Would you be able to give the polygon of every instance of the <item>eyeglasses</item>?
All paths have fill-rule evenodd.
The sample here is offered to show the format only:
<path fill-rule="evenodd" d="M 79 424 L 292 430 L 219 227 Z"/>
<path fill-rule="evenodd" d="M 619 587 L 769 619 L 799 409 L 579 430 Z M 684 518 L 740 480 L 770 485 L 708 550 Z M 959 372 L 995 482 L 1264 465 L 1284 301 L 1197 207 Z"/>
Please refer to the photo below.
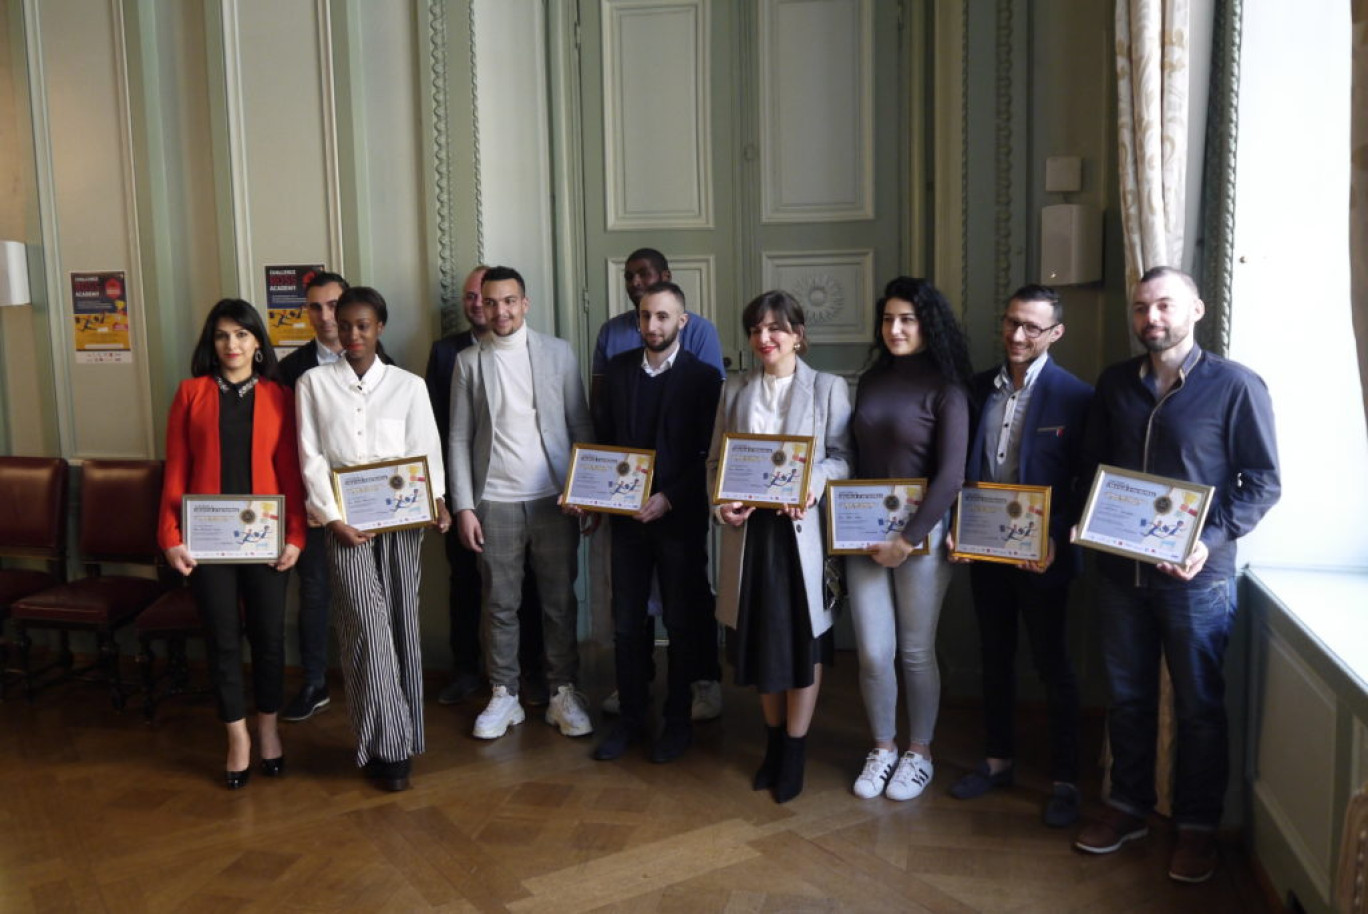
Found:
<path fill-rule="evenodd" d="M 1009 317 L 1004 316 L 1002 320 L 1002 330 L 1008 334 L 1014 334 L 1019 328 L 1027 339 L 1033 340 L 1038 338 L 1044 333 L 1061 325 L 1057 323 L 1044 327 L 1033 324 L 1018 321 Z"/>

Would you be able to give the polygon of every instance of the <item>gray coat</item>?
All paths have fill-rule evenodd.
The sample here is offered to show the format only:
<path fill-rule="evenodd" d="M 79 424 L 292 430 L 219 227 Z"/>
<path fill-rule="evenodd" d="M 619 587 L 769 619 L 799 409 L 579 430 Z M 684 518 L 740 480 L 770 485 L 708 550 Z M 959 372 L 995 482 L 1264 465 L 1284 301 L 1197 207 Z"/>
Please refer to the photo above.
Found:
<path fill-rule="evenodd" d="M 799 359 L 789 405 L 779 434 L 813 436 L 814 452 L 810 475 L 810 489 L 820 500 L 801 521 L 793 521 L 807 594 L 807 600 L 814 637 L 825 632 L 834 624 L 823 597 L 824 533 L 822 497 L 828 480 L 840 480 L 849 476 L 850 445 L 847 429 L 851 413 L 848 385 L 842 377 L 813 370 Z M 751 407 L 761 388 L 763 369 L 756 368 L 744 375 L 728 377 L 721 394 L 708 461 L 710 491 L 714 491 L 724 432 L 750 432 L 747 423 Z M 745 546 L 746 524 L 736 527 L 723 524 L 718 553 L 719 591 L 716 608 L 717 619 L 733 629 L 737 626 L 742 558 Z"/>
<path fill-rule="evenodd" d="M 453 374 L 449 447 L 453 498 L 452 511 L 474 510 L 482 499 L 492 448 L 492 417 L 498 412 L 500 395 L 491 344 L 484 342 L 461 351 Z M 573 443 L 591 443 L 594 436 L 582 380 L 573 351 L 567 341 L 528 328 L 528 345 L 533 381 L 533 395 L 543 449 L 557 484 L 563 487 L 568 470 L 571 448 Z"/>

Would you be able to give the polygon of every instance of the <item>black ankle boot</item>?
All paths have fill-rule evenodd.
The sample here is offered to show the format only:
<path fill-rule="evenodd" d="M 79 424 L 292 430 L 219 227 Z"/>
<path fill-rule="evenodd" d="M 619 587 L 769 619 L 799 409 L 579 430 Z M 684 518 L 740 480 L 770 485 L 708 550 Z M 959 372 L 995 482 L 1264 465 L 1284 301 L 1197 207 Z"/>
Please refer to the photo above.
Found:
<path fill-rule="evenodd" d="M 768 789 L 774 786 L 777 782 L 784 741 L 784 731 L 782 727 L 767 727 L 767 742 L 765 756 L 753 779 L 753 789 L 758 791 Z"/>
<path fill-rule="evenodd" d="M 783 739 L 781 760 L 774 788 L 774 797 L 777 803 L 787 802 L 800 794 L 804 783 L 805 753 L 806 736 L 800 737 L 793 737 L 785 735 Z"/>

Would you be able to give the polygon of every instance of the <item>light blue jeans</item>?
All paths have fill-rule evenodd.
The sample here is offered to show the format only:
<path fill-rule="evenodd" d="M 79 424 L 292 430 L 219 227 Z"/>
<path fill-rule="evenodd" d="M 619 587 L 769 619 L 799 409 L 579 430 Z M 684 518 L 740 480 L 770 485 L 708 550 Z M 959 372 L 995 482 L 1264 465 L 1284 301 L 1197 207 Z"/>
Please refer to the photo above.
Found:
<path fill-rule="evenodd" d="M 899 671 L 903 677 L 911 743 L 932 743 L 940 700 L 940 677 L 935 651 L 937 625 L 942 604 L 953 570 L 943 554 L 943 522 L 929 533 L 930 554 L 910 557 L 895 569 L 884 568 L 866 556 L 847 556 L 847 578 L 860 666 L 860 686 L 874 741 L 895 741 L 897 734 L 896 714 Z"/>

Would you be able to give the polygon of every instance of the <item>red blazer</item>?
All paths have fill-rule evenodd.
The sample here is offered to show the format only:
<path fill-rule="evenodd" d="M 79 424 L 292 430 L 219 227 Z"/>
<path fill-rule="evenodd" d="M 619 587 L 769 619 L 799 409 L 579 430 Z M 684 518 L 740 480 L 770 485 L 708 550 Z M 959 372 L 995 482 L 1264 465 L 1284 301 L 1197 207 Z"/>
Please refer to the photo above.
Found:
<path fill-rule="evenodd" d="M 157 540 L 164 551 L 183 542 L 180 525 L 182 495 L 220 493 L 219 388 L 211 376 L 183 380 L 178 389 L 168 417 L 165 469 Z M 252 494 L 281 494 L 285 495 L 286 542 L 303 549 L 306 535 L 305 499 L 299 463 L 293 392 L 279 384 L 262 378 L 255 388 L 251 458 Z"/>

